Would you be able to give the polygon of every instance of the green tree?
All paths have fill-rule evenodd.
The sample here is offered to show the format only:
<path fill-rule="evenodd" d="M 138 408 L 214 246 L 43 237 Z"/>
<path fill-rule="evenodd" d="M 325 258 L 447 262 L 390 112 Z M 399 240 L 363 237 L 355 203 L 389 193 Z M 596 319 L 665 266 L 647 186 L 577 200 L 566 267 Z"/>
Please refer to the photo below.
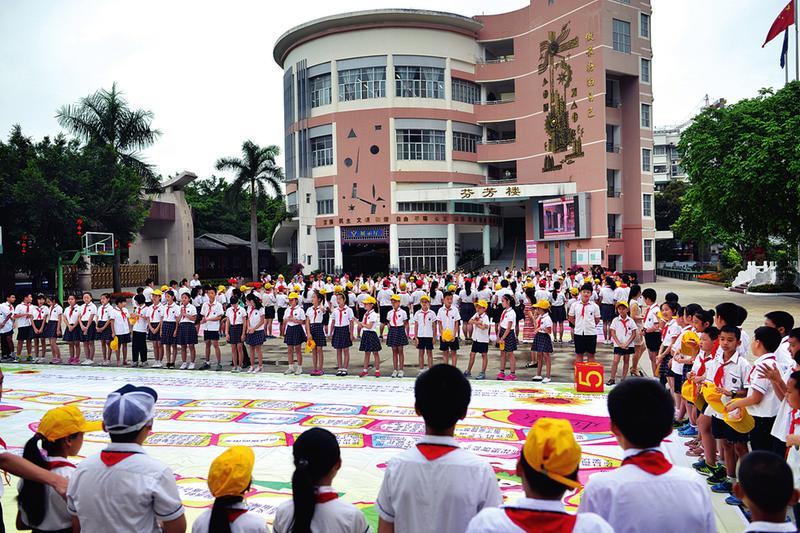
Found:
<path fill-rule="evenodd" d="M 135 213 L 146 206 L 145 192 L 157 190 L 160 185 L 151 165 L 142 158 L 140 151 L 152 145 L 160 135 L 160 131 L 151 127 L 153 112 L 140 109 L 132 109 L 113 83 L 110 92 L 102 89 L 81 99 L 75 105 L 65 105 L 57 111 L 56 118 L 61 126 L 86 143 L 89 149 L 104 149 L 114 157 L 104 157 L 100 151 L 95 154 L 98 158 L 96 162 L 106 164 L 102 173 L 104 190 L 110 194 L 100 207 L 89 203 L 91 209 L 98 207 L 102 210 L 96 218 L 107 230 L 113 232 L 120 243 L 126 243 L 140 228 L 144 218 Z M 121 290 L 120 275 L 120 249 L 116 247 L 114 257 L 114 271 L 113 282 L 115 291 Z M 124 179 L 116 168 L 117 164 L 133 172 L 123 173 L 134 178 L 133 183 L 123 183 Z M 137 190 L 134 207 L 119 202 L 123 199 L 131 201 L 130 189 L 135 186 Z"/>
<path fill-rule="evenodd" d="M 776 92 L 763 88 L 755 98 L 746 99 L 729 106 L 710 107 L 703 110 L 682 134 L 678 148 L 682 158 L 682 164 L 690 177 L 690 184 L 684 196 L 680 216 L 672 228 L 680 238 L 698 242 L 714 242 L 727 245 L 742 253 L 757 246 L 764 246 L 774 238 L 793 248 L 800 240 L 800 171 L 800 82 L 792 82 Z"/>
<path fill-rule="evenodd" d="M 657 191 L 654 196 L 654 210 L 656 226 L 656 230 L 670 230 L 672 226 L 678 219 L 680 215 L 683 198 L 688 186 L 686 182 L 678 180 L 671 180 L 666 186 L 663 191 Z"/>
<path fill-rule="evenodd" d="M 266 196 L 269 189 L 277 199 L 282 197 L 282 190 L 281 185 L 284 179 L 283 170 L 276 164 L 275 159 L 280 154 L 280 148 L 275 145 L 261 147 L 247 139 L 242 146 L 242 158 L 231 157 L 217 159 L 216 168 L 221 171 L 228 170 L 235 172 L 235 177 L 227 192 L 227 199 L 234 208 L 242 203 L 244 193 L 249 193 L 250 213 L 251 269 L 253 279 L 258 279 L 258 198 Z"/>

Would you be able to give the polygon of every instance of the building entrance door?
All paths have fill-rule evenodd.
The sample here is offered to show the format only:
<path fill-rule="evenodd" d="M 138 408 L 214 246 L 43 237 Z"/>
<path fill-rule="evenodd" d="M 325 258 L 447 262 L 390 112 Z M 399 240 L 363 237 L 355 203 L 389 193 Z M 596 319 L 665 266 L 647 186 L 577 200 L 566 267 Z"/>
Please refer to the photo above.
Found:
<path fill-rule="evenodd" d="M 343 266 L 344 271 L 354 276 L 362 273 L 366 275 L 372 275 L 376 273 L 388 273 L 389 265 L 389 244 L 342 244 Z"/>

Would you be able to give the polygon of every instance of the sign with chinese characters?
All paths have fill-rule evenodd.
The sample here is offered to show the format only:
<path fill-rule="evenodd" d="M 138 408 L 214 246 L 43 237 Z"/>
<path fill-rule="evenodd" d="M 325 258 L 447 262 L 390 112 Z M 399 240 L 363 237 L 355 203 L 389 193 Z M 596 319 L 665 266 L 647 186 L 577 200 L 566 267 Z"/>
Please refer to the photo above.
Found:
<path fill-rule="evenodd" d="M 602 249 L 588 249 L 588 264 L 593 265 L 598 265 L 602 264 Z"/>
<path fill-rule="evenodd" d="M 353 227 L 346 227 L 342 228 L 342 242 L 347 243 L 368 243 L 389 242 L 389 226 L 355 226 Z"/>
<path fill-rule="evenodd" d="M 519 186 L 489 186 L 485 187 L 478 187 L 460 188 L 460 199 L 480 199 L 503 198 L 509 198 L 520 197 L 522 194 L 521 190 Z"/>
<path fill-rule="evenodd" d="M 576 265 L 586 265 L 590 264 L 589 259 L 589 250 L 585 249 L 578 249 L 576 252 Z"/>
<path fill-rule="evenodd" d="M 526 264 L 527 268 L 538 268 L 538 253 L 537 242 L 534 240 L 526 240 Z"/>

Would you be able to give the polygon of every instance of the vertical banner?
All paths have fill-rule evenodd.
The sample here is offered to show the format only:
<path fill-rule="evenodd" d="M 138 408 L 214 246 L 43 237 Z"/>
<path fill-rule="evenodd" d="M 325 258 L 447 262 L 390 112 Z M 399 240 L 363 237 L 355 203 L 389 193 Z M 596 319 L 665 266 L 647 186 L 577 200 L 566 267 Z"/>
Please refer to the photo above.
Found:
<path fill-rule="evenodd" d="M 526 264 L 527 268 L 538 268 L 538 253 L 537 242 L 534 240 L 526 240 Z"/>
<path fill-rule="evenodd" d="M 581 266 L 585 266 L 589 264 L 589 249 L 578 249 L 576 252 L 576 264 Z"/>

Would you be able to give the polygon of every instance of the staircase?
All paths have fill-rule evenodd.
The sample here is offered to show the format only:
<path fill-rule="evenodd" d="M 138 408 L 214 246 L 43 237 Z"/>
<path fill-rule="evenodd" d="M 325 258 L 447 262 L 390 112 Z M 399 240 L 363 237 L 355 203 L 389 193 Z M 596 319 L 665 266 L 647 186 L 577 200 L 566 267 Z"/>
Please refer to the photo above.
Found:
<path fill-rule="evenodd" d="M 514 252 L 514 242 L 506 242 L 505 248 L 501 251 L 499 256 L 491 261 L 489 265 L 484 266 L 482 270 L 487 270 L 491 271 L 496 270 L 503 272 L 505 268 L 511 266 L 512 260 L 514 261 L 516 267 L 524 267 L 525 259 L 525 253 L 524 246 L 517 245 L 516 256 Z"/>
<path fill-rule="evenodd" d="M 750 286 L 750 282 L 745 282 L 747 283 L 743 283 L 733 286 L 732 286 L 728 289 L 730 292 L 734 292 L 742 294 L 744 294 L 746 289 Z"/>

